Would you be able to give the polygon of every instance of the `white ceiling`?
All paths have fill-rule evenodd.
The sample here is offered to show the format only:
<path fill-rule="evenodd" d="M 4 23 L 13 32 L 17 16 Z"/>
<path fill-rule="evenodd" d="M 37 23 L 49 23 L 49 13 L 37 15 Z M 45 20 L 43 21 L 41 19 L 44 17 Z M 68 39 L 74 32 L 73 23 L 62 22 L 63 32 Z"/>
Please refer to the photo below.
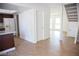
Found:
<path fill-rule="evenodd" d="M 26 7 L 25 7 L 13 4 L 9 3 L 3 3 L 1 4 L 0 5 L 1 5 L 0 8 L 1 9 L 12 10 L 13 11 L 14 9 L 17 13 L 22 12 L 25 10 L 31 9 Z"/>
<path fill-rule="evenodd" d="M 62 3 L 12 3 L 12 5 L 20 6 L 24 7 L 33 8 L 44 8 L 55 7 L 59 5 L 62 5 Z"/>
<path fill-rule="evenodd" d="M 3 4 L 2 8 L 5 9 L 12 10 L 16 10 L 17 12 L 21 12 L 27 10 L 31 8 L 51 8 L 49 7 L 56 8 L 54 7 L 58 8 L 56 7 L 61 6 L 61 8 L 63 4 L 61 3 L 3 3 L 2 6 Z"/>

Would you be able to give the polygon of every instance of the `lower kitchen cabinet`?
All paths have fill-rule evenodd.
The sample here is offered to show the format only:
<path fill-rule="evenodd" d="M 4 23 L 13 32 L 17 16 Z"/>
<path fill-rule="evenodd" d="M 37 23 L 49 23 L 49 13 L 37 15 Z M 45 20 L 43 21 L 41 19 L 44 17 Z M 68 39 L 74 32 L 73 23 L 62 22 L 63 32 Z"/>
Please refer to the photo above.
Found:
<path fill-rule="evenodd" d="M 14 38 L 13 34 L 7 34 L 3 35 L 0 35 L 0 51 L 6 50 L 15 46 L 14 43 Z"/>

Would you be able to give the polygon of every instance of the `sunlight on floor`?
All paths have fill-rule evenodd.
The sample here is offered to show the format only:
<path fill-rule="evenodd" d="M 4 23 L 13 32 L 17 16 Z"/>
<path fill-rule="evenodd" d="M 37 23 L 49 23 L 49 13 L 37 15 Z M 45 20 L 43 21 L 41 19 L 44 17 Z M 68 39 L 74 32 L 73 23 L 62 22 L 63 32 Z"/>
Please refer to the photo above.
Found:
<path fill-rule="evenodd" d="M 53 39 L 53 40 L 56 39 L 57 41 L 60 40 L 61 37 L 61 32 L 60 31 L 50 31 L 50 38 Z M 53 38 L 55 38 L 53 39 Z"/>
<path fill-rule="evenodd" d="M 61 43 L 63 36 L 61 32 L 62 31 L 50 31 L 50 43 L 51 41 L 50 45 L 54 45 L 56 50 L 56 47 L 58 51 L 60 48 Z"/>

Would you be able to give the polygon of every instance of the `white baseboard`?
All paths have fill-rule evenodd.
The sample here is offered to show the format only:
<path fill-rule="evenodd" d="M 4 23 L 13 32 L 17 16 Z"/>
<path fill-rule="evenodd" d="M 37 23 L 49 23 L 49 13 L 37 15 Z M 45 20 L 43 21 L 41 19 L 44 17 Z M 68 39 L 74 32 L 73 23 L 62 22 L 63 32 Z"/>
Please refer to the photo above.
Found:
<path fill-rule="evenodd" d="M 50 39 L 50 37 L 46 37 L 48 38 L 41 39 L 36 42 L 38 42 L 44 40 Z"/>
<path fill-rule="evenodd" d="M 11 48 L 0 52 L 0 54 L 2 54 L 12 51 L 16 49 L 17 48 L 13 47 Z"/>

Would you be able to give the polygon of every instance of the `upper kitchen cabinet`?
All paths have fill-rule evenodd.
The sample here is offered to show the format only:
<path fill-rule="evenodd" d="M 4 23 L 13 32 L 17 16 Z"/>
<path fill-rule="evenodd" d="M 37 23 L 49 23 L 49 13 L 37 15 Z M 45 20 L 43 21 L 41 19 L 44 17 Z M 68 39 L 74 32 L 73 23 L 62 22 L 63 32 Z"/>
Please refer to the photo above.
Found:
<path fill-rule="evenodd" d="M 1 19 L 4 18 L 13 18 L 13 14 L 6 14 L 2 13 L 4 14 L 0 13 L 0 17 Z"/>
<path fill-rule="evenodd" d="M 13 14 L 12 14 L 0 13 L 0 31 L 5 31 L 4 24 L 4 18 L 13 18 Z"/>
<path fill-rule="evenodd" d="M 4 18 L 3 17 L 3 14 L 0 14 L 0 19 Z"/>
<path fill-rule="evenodd" d="M 13 15 L 11 14 L 3 14 L 3 17 L 6 18 L 13 18 Z"/>

